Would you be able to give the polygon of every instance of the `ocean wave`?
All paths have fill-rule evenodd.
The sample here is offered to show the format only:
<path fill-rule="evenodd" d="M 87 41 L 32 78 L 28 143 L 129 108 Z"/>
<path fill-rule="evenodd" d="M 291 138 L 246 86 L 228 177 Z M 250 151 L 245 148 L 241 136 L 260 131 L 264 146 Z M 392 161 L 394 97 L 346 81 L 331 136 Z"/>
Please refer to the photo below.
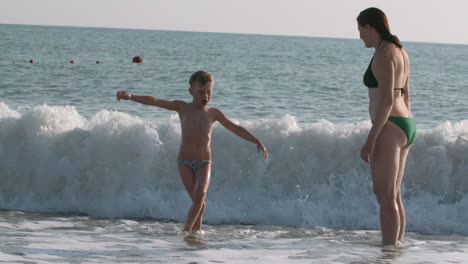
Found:
<path fill-rule="evenodd" d="M 36 106 L 19 112 L 0 102 L 0 208 L 5 209 L 52 213 L 74 212 L 103 217 L 151 217 L 184 221 L 190 201 L 179 178 L 175 161 L 180 141 L 180 126 L 176 114 L 169 118 L 149 121 L 125 113 L 101 110 L 88 119 L 79 114 L 73 106 Z M 371 125 L 368 121 L 344 124 L 337 124 L 324 120 L 315 123 L 305 124 L 297 122 L 294 116 L 287 115 L 280 119 L 236 120 L 263 140 L 270 152 L 270 159 L 264 162 L 254 145 L 239 138 L 219 125 L 215 126 L 212 139 L 213 157 L 212 180 L 207 199 L 206 222 L 211 223 L 282 225 L 291 226 L 321 226 L 352 229 L 378 229 L 378 207 L 373 194 L 368 165 L 360 160 L 359 152 Z M 457 123 L 443 122 L 433 129 L 419 130 L 408 159 L 403 186 L 403 198 L 406 206 L 409 231 L 436 233 L 468 233 L 468 120 Z"/>

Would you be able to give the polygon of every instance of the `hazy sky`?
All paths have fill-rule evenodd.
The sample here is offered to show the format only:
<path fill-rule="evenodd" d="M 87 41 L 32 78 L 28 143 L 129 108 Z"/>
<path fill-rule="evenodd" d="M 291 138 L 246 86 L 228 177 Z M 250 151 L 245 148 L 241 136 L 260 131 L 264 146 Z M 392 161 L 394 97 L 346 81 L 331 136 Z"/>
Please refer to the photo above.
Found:
<path fill-rule="evenodd" d="M 388 16 L 392 32 L 403 41 L 414 41 L 468 44 L 468 0 L 299 0 L 0 0 L 0 23 L 15 24 L 55 25 L 155 29 L 218 32 L 247 33 L 352 38 L 358 38 L 356 17 L 361 10 L 373 6 L 381 8 Z"/>

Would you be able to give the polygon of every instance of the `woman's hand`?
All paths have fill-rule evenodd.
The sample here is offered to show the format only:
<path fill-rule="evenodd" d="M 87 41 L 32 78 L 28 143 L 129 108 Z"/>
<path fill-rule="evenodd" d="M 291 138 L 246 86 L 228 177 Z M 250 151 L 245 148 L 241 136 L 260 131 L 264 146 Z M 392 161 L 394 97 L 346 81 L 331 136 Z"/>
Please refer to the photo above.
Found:
<path fill-rule="evenodd" d="M 375 145 L 375 140 L 372 140 L 374 139 L 368 137 L 366 141 L 361 150 L 361 157 L 364 162 L 369 163 L 372 161 Z"/>

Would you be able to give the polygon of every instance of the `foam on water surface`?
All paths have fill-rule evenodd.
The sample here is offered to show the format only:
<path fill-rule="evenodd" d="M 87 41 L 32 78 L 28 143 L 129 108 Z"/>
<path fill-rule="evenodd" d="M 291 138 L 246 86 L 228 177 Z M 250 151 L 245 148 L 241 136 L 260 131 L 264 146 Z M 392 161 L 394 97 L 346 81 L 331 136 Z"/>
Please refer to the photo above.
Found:
<path fill-rule="evenodd" d="M 1 103 L 0 139 L 3 143 L 0 149 L 0 208 L 46 213 L 76 213 L 102 217 L 149 217 L 183 221 L 190 201 L 180 181 L 175 163 L 180 137 L 180 126 L 177 117 L 147 121 L 128 114 L 103 110 L 88 119 L 82 116 L 71 106 L 37 106 L 21 114 Z M 270 152 L 270 160 L 263 161 L 253 145 L 240 139 L 219 125 L 213 130 L 213 162 L 212 181 L 207 199 L 206 222 L 214 224 L 255 224 L 305 227 L 318 226 L 354 229 L 378 229 L 378 210 L 372 190 L 369 168 L 358 156 L 370 126 L 369 122 L 337 124 L 324 120 L 308 124 L 299 124 L 293 116 L 287 115 L 280 119 L 244 120 L 237 121 L 263 139 Z M 457 123 L 446 122 L 433 129 L 421 129 L 409 156 L 403 186 L 403 197 L 407 208 L 408 230 L 432 233 L 453 233 L 468 234 L 468 182 L 466 175 L 468 160 L 468 120 Z"/>

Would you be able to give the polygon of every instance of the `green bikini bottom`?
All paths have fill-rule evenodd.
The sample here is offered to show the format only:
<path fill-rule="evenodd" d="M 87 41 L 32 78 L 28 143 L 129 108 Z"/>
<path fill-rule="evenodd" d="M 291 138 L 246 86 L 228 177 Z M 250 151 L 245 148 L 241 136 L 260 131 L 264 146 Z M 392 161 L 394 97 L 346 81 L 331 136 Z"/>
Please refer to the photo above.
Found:
<path fill-rule="evenodd" d="M 413 118 L 409 118 L 397 116 L 390 116 L 388 119 L 397 125 L 403 130 L 407 137 L 407 144 L 403 147 L 406 147 L 414 143 L 414 142 L 416 138 L 416 123 L 414 119 Z"/>

